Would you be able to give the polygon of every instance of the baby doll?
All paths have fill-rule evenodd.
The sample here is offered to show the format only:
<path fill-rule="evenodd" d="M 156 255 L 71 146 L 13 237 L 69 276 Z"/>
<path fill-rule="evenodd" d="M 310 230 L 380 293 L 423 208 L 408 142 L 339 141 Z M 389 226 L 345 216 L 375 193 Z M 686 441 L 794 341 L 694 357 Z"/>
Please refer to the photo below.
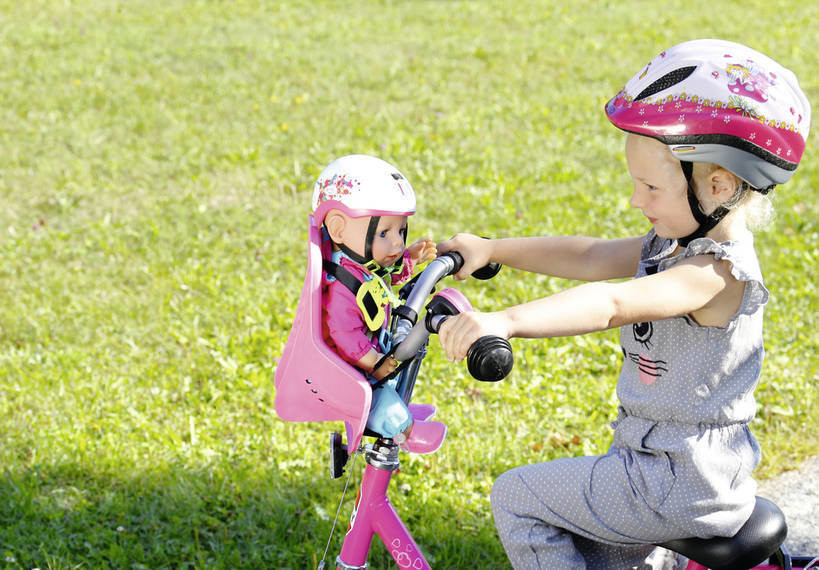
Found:
<path fill-rule="evenodd" d="M 312 203 L 315 221 L 323 226 L 332 244 L 332 257 L 324 263 L 325 274 L 322 286 L 323 312 L 323 335 L 326 343 L 347 361 L 361 371 L 374 387 L 367 428 L 402 445 L 406 450 L 416 453 L 429 453 L 438 449 L 446 436 L 445 423 L 428 421 L 434 412 L 432 405 L 406 405 L 395 389 L 395 380 L 379 382 L 397 369 L 398 363 L 390 354 L 391 342 L 389 329 L 390 309 L 399 303 L 390 287 L 408 279 L 416 265 L 436 257 L 436 243 L 424 238 L 406 248 L 407 218 L 415 212 L 416 202 L 412 187 L 399 171 L 383 160 L 367 155 L 350 155 L 335 160 L 322 171 L 316 183 Z"/>

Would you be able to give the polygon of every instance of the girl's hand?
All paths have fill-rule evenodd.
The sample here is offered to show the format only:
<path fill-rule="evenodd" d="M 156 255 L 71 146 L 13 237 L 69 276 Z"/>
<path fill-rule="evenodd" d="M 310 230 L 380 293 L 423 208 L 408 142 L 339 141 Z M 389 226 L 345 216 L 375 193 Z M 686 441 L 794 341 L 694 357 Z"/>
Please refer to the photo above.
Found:
<path fill-rule="evenodd" d="M 492 249 L 491 240 L 484 239 L 474 235 L 461 233 L 456 235 L 448 240 L 438 244 L 438 253 L 442 254 L 452 251 L 458 252 L 464 259 L 464 265 L 454 276 L 456 280 L 463 280 L 470 276 L 476 270 L 487 265 L 491 261 L 490 257 Z"/>
<path fill-rule="evenodd" d="M 435 242 L 427 238 L 422 238 L 411 245 L 407 248 L 414 266 L 415 265 L 437 258 L 437 250 Z"/>
<path fill-rule="evenodd" d="M 503 312 L 484 313 L 480 312 L 466 312 L 449 318 L 442 324 L 438 334 L 439 341 L 450 361 L 460 361 L 466 356 L 469 349 L 474 342 L 483 336 L 491 335 L 509 339 L 509 321 Z"/>

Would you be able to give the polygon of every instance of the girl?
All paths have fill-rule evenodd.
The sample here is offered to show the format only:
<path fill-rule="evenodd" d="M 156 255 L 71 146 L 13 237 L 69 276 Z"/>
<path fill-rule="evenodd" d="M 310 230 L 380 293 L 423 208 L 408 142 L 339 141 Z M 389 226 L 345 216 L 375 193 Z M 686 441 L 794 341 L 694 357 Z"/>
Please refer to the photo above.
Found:
<path fill-rule="evenodd" d="M 466 260 L 458 279 L 491 261 L 528 271 L 592 282 L 525 304 L 490 313 L 467 313 L 447 320 L 438 336 L 450 360 L 463 358 L 472 342 L 485 334 L 527 338 L 572 335 L 619 327 L 624 360 L 617 390 L 620 405 L 611 448 L 605 456 L 570 458 L 516 468 L 499 477 L 490 495 L 496 524 L 509 558 L 516 568 L 631 568 L 650 554 L 653 544 L 684 537 L 732 536 L 753 510 L 756 485 L 750 474 L 760 460 L 760 449 L 748 426 L 755 413 L 754 389 L 761 371 L 763 307 L 768 299 L 748 226 L 770 189 L 790 178 L 802 155 L 810 124 L 810 107 L 793 74 L 769 58 L 740 44 L 717 40 L 697 40 L 674 46 L 651 61 L 605 106 L 610 122 L 627 133 L 625 151 L 634 191 L 629 204 L 641 210 L 652 226 L 646 236 L 611 240 L 576 237 L 543 237 L 486 241 L 463 233 L 438 246 L 439 252 L 458 250 Z M 633 276 L 631 280 L 613 283 L 602 281 Z"/>
<path fill-rule="evenodd" d="M 415 212 L 416 202 L 413 188 L 399 171 L 381 159 L 365 155 L 350 155 L 335 160 L 322 171 L 316 183 L 313 198 L 313 215 L 317 225 L 323 224 L 333 246 L 332 258 L 324 262 L 323 303 L 324 340 L 346 360 L 362 371 L 371 383 L 375 384 L 367 428 L 404 446 L 406 450 L 418 453 L 429 453 L 438 449 L 446 436 L 446 424 L 427 421 L 435 411 L 431 405 L 406 405 L 394 388 L 395 380 L 382 384 L 378 382 L 394 371 L 398 363 L 390 356 L 389 313 L 392 302 L 397 301 L 390 287 L 412 276 L 413 266 L 436 257 L 435 243 L 427 239 L 419 240 L 406 249 L 407 218 Z"/>

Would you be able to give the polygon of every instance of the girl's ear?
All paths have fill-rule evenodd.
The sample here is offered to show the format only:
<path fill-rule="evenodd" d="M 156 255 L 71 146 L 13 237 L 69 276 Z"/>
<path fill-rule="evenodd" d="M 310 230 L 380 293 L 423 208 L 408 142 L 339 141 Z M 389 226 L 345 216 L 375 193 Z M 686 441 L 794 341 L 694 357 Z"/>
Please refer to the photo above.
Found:
<path fill-rule="evenodd" d="M 324 224 L 328 232 L 330 239 L 335 243 L 344 243 L 344 232 L 347 226 L 347 218 L 340 210 L 330 210 L 325 217 Z"/>
<path fill-rule="evenodd" d="M 732 198 L 740 184 L 740 179 L 724 168 L 717 168 L 708 176 L 709 188 L 709 198 L 718 204 L 722 204 Z"/>

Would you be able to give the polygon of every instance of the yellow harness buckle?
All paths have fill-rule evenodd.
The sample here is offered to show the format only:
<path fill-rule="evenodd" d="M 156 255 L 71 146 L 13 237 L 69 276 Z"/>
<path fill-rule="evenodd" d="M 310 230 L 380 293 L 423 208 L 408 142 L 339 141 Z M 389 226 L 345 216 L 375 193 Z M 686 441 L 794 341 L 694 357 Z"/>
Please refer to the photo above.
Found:
<path fill-rule="evenodd" d="M 380 329 L 384 323 L 386 316 L 385 305 L 389 300 L 388 294 L 384 289 L 383 282 L 379 279 L 372 279 L 362 282 L 356 294 L 356 300 L 367 327 L 372 331 L 376 331 Z"/>

